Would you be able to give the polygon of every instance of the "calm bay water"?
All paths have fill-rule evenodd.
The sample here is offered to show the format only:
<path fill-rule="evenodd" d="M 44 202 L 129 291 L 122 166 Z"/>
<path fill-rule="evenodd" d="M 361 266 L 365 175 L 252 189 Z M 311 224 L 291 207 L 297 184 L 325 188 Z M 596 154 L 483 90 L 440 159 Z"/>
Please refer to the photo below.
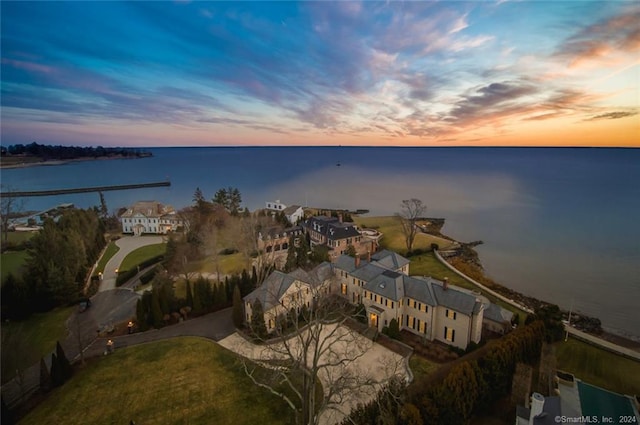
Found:
<path fill-rule="evenodd" d="M 210 199 L 218 188 L 232 186 L 240 188 L 245 205 L 252 209 L 263 207 L 265 201 L 278 199 L 287 204 L 370 210 L 372 215 L 389 215 L 398 210 L 401 200 L 413 197 L 422 199 L 428 207 L 428 215 L 447 218 L 444 232 L 462 241 L 482 240 L 486 243 L 477 249 L 489 275 L 499 282 L 520 292 L 598 317 L 606 328 L 624 334 L 640 337 L 640 315 L 637 311 L 640 293 L 640 149 L 424 148 L 310 148 L 153 148 L 154 157 L 145 159 L 79 162 L 62 165 L 2 170 L 2 184 L 21 190 L 47 189 L 150 182 L 170 179 L 172 187 L 103 193 L 110 209 L 129 205 L 138 200 L 153 199 L 179 207 L 190 205 L 196 186 Z M 71 202 L 82 208 L 99 204 L 98 194 L 81 194 L 61 197 L 31 198 L 25 201 L 24 209 L 39 210 L 64 202 Z"/>

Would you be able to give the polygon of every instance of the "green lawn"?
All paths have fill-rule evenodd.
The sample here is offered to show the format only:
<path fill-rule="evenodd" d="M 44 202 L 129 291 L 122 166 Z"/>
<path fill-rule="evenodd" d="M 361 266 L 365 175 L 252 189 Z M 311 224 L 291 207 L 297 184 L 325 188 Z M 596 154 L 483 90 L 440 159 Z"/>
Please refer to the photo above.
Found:
<path fill-rule="evenodd" d="M 242 252 L 229 255 L 219 255 L 219 269 L 221 274 L 240 274 L 244 268 L 249 272 L 251 272 L 251 263 Z M 194 271 L 205 273 L 216 273 L 216 264 L 211 260 L 209 259 L 204 261 L 194 263 Z"/>
<path fill-rule="evenodd" d="M 144 246 L 133 251 L 126 256 L 123 260 L 119 268 L 120 273 L 124 272 L 136 266 L 144 261 L 148 260 L 156 256 L 164 254 L 166 251 L 166 243 L 158 243 L 160 244 L 155 244 Z"/>
<path fill-rule="evenodd" d="M 99 272 L 103 273 L 106 265 L 109 260 L 118 252 L 120 248 L 112 240 L 107 247 L 103 255 L 100 259 L 94 273 L 97 275 Z"/>
<path fill-rule="evenodd" d="M 557 368 L 571 373 L 581 380 L 612 391 L 624 394 L 640 394 L 640 362 L 625 358 L 570 337 L 567 342 L 562 341 L 555 343 L 557 362 Z"/>
<path fill-rule="evenodd" d="M 22 274 L 22 268 L 25 263 L 28 256 L 27 251 L 23 250 L 24 251 L 8 251 L 4 253 L 0 254 L 0 278 L 3 283 L 6 277 L 10 273 L 19 278 Z"/>
<path fill-rule="evenodd" d="M 1 350 L 2 382 L 6 382 L 15 376 L 16 369 L 22 370 L 38 362 L 41 358 L 55 349 L 56 341 L 65 339 L 67 333 L 65 324 L 74 307 L 56 309 L 48 313 L 36 314 L 23 321 L 9 322 L 2 323 Z"/>
<path fill-rule="evenodd" d="M 7 243 L 15 245 L 20 244 L 26 241 L 31 239 L 37 232 L 22 232 L 12 231 L 7 233 Z M 4 239 L 3 242 L 4 244 Z"/>
<path fill-rule="evenodd" d="M 479 288 L 449 269 L 438 261 L 432 252 L 428 252 L 410 258 L 410 275 L 421 276 L 428 276 L 441 280 L 446 276 L 449 280 L 450 284 L 472 290 L 479 290 Z M 400 225 L 396 217 L 390 216 L 384 216 L 382 217 L 355 217 L 354 219 L 358 225 L 365 227 L 373 227 L 384 234 L 380 242 L 382 247 L 401 253 L 406 252 L 406 248 Z M 451 245 L 451 241 L 425 234 L 419 233 L 414 244 L 415 248 L 430 249 L 431 242 L 438 243 L 441 249 L 445 249 Z M 521 310 L 506 303 L 490 295 L 483 293 L 490 301 L 514 313 L 518 313 L 523 321 L 527 314 Z"/>
<path fill-rule="evenodd" d="M 381 216 L 379 217 L 354 217 L 354 222 L 361 227 L 365 227 L 374 228 L 383 234 L 381 241 L 381 246 L 402 254 L 407 251 L 404 236 L 399 222 L 397 218 L 393 216 Z M 413 249 L 430 249 L 431 243 L 437 243 L 441 249 L 445 249 L 451 245 L 451 241 L 438 237 L 418 232 L 413 245 Z"/>
<path fill-rule="evenodd" d="M 208 424 L 291 424 L 292 413 L 282 400 L 255 386 L 245 375 L 235 354 L 208 340 L 192 337 L 182 337 L 118 350 L 112 355 L 98 359 L 79 372 L 61 388 L 56 390 L 40 405 L 23 419 L 21 425 L 48 423 L 127 424 L 132 420 L 139 424 Z"/>

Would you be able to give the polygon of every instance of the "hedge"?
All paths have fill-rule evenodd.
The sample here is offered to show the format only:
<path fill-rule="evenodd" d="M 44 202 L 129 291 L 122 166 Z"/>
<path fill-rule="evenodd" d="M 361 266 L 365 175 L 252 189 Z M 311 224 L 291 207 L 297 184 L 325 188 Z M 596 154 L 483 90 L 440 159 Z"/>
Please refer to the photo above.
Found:
<path fill-rule="evenodd" d="M 120 286 L 126 282 L 133 278 L 137 275 L 139 269 L 143 269 L 160 262 L 164 260 L 164 255 L 158 255 L 153 257 L 142 262 L 136 266 L 130 269 L 123 272 L 119 272 L 116 281 L 116 286 Z"/>

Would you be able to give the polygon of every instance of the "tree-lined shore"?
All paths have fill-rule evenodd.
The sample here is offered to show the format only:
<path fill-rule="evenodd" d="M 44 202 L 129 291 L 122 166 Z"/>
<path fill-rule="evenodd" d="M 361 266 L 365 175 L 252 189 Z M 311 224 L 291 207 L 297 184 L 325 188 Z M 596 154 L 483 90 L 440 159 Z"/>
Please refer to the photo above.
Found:
<path fill-rule="evenodd" d="M 113 147 L 103 147 L 101 146 L 93 147 L 50 145 L 39 144 L 34 142 L 26 145 L 22 144 L 12 145 L 0 148 L 0 168 L 12 168 L 37 165 L 51 165 L 65 163 L 69 161 L 84 160 L 107 159 L 141 158 L 153 156 L 151 152 L 137 148 Z"/>

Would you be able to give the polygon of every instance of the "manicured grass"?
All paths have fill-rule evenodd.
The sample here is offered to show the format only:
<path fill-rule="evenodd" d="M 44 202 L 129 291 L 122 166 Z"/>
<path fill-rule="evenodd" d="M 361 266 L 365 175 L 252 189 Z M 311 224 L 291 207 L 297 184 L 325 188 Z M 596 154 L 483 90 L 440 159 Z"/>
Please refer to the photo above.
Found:
<path fill-rule="evenodd" d="M 17 245 L 15 244 L 20 244 L 31 239 L 37 232 L 25 231 L 13 231 L 7 233 L 7 243 Z M 4 235 L 1 236 L 4 237 Z M 3 241 L 4 243 L 4 238 Z"/>
<path fill-rule="evenodd" d="M 106 265 L 109 260 L 118 252 L 120 248 L 112 240 L 107 247 L 103 255 L 100 259 L 94 273 L 96 275 L 99 273 L 103 273 Z"/>
<path fill-rule="evenodd" d="M 381 245 L 386 248 L 402 254 L 407 251 L 404 237 L 401 226 L 397 218 L 393 216 L 383 216 L 379 217 L 354 217 L 354 222 L 361 227 L 365 227 L 374 228 L 383 234 L 381 241 Z M 438 237 L 419 232 L 416 236 L 413 246 L 413 250 L 418 248 L 430 250 L 431 243 L 437 243 L 441 249 L 445 249 L 451 246 L 452 242 L 448 240 Z"/>
<path fill-rule="evenodd" d="M 133 251 L 126 256 L 123 260 L 119 268 L 120 273 L 124 272 L 136 266 L 145 261 L 162 254 L 166 253 L 166 243 L 158 243 L 160 244 L 155 244 L 144 246 Z"/>
<path fill-rule="evenodd" d="M 22 274 L 22 269 L 27 259 L 28 255 L 27 251 L 8 251 L 4 253 L 0 254 L 0 278 L 3 283 L 6 277 L 10 273 L 19 278 Z"/>
<path fill-rule="evenodd" d="M 200 338 L 184 337 L 117 350 L 113 355 L 101 358 L 80 371 L 62 387 L 56 390 L 40 405 L 23 419 L 22 424 L 40 424 L 45 423 L 128 424 L 132 420 L 139 424 L 235 424 L 291 424 L 292 413 L 283 401 L 254 385 L 245 375 L 234 354 L 214 343 Z"/>
<path fill-rule="evenodd" d="M 435 371 L 440 365 L 432 362 L 424 358 L 414 354 L 410 357 L 409 362 L 409 366 L 414 376 L 414 380 L 419 380 L 424 377 Z"/>
<path fill-rule="evenodd" d="M 219 270 L 222 275 L 229 274 L 240 274 L 244 268 L 249 272 L 251 271 L 251 263 L 242 252 L 229 255 L 219 255 Z M 198 271 L 204 273 L 216 273 L 216 263 L 211 260 L 206 260 L 198 263 L 194 263 L 194 271 Z"/>
<path fill-rule="evenodd" d="M 2 377 L 2 382 L 6 382 L 14 377 L 17 369 L 23 370 L 38 362 L 40 358 L 48 354 L 55 349 L 56 341 L 65 339 L 67 332 L 65 324 L 74 307 L 56 309 L 48 313 L 36 314 L 23 321 L 9 322 L 2 323 L 1 349 Z"/>
<path fill-rule="evenodd" d="M 570 337 L 567 342 L 562 341 L 555 343 L 557 362 L 557 368 L 574 374 L 578 379 L 609 390 L 623 394 L 640 394 L 640 362 L 625 358 Z"/>

